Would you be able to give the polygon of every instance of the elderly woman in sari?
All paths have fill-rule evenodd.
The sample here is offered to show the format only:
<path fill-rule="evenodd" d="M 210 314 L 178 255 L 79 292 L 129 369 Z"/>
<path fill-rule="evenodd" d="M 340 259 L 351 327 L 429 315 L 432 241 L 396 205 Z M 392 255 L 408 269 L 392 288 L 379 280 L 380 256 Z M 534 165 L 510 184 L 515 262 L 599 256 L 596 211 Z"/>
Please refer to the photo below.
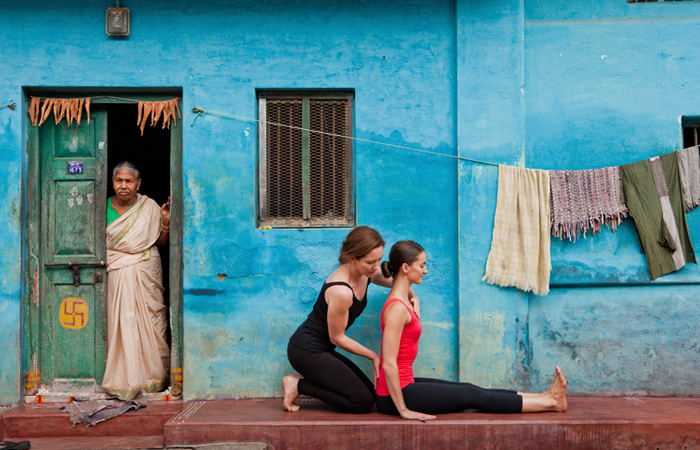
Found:
<path fill-rule="evenodd" d="M 134 398 L 139 391 L 154 392 L 162 391 L 167 385 L 170 354 L 166 340 L 166 310 L 163 294 L 161 262 L 157 246 L 166 245 L 169 236 L 170 208 L 169 200 L 161 208 L 154 200 L 138 193 L 141 182 L 139 170 L 131 162 L 122 162 L 115 167 L 113 173 L 113 185 L 116 195 L 109 198 L 107 204 L 107 244 L 108 302 L 107 309 L 108 331 L 107 341 L 108 351 L 106 369 L 102 385 L 106 392 L 123 400 Z"/>

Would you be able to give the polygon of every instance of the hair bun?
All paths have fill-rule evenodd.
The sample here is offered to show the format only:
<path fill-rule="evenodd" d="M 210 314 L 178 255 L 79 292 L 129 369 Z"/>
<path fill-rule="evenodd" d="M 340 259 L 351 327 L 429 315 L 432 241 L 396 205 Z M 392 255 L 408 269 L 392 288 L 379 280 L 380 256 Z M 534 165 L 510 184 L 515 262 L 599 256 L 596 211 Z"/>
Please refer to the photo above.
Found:
<path fill-rule="evenodd" d="M 385 278 L 388 278 L 393 276 L 393 267 L 389 261 L 385 261 L 381 263 L 380 268 L 382 273 Z"/>

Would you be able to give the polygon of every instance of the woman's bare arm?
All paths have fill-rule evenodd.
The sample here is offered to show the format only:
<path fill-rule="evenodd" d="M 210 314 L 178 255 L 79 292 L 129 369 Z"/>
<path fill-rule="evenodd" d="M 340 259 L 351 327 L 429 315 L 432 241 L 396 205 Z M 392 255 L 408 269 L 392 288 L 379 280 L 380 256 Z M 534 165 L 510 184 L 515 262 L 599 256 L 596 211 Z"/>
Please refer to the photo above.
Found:
<path fill-rule="evenodd" d="M 394 302 L 385 309 L 384 314 L 384 322 L 385 326 L 382 338 L 382 349 L 383 359 L 382 368 L 384 372 L 387 386 L 394 404 L 402 418 L 425 421 L 436 418 L 434 416 L 410 410 L 406 407 L 402 391 L 397 362 L 402 332 L 405 325 L 410 323 L 411 317 L 404 305 Z"/>
<path fill-rule="evenodd" d="M 373 375 L 375 387 L 379 371 L 379 357 L 376 353 L 350 338 L 345 333 L 348 324 L 349 310 L 353 302 L 353 291 L 344 286 L 332 286 L 326 290 L 326 300 L 328 304 L 328 312 L 327 317 L 329 333 L 329 337 L 332 344 L 344 350 L 357 355 L 365 357 L 371 360 L 373 364 Z"/>

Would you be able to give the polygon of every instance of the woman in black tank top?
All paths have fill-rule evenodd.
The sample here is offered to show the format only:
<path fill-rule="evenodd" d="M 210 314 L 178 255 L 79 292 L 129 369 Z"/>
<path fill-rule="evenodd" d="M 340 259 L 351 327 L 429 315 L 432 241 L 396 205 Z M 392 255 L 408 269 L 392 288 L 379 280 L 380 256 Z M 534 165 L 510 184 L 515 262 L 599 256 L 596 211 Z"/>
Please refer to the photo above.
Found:
<path fill-rule="evenodd" d="M 355 413 L 368 413 L 374 402 L 374 387 L 379 371 L 379 355 L 344 334 L 366 307 L 368 286 L 372 282 L 390 288 L 393 279 L 384 277 L 378 269 L 382 259 L 384 242 L 377 231 L 364 225 L 351 231 L 343 243 L 339 259 L 341 266 L 327 278 L 307 319 L 291 337 L 288 346 L 288 357 L 291 365 L 301 375 L 291 374 L 283 377 L 284 397 L 284 409 L 291 412 L 298 411 L 299 406 L 294 403 L 298 395 L 306 395 L 319 399 L 344 412 Z M 373 364 L 373 382 L 352 361 L 335 351 L 336 347 L 370 359 Z M 418 302 L 414 294 L 411 301 L 418 313 Z"/>

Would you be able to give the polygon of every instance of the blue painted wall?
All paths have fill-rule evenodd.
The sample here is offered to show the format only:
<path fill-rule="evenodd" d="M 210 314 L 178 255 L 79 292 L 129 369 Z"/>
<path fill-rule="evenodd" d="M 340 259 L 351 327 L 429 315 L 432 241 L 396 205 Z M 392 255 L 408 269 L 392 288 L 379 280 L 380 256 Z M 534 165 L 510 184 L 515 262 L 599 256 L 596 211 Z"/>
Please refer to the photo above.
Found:
<path fill-rule="evenodd" d="M 337 251 L 348 230 L 261 230 L 256 225 L 257 132 L 254 123 L 207 115 L 193 122 L 192 106 L 256 118 L 256 88 L 341 88 L 355 91 L 354 132 L 357 137 L 459 156 L 533 168 L 580 169 L 628 163 L 680 148 L 680 115 L 700 115 L 699 62 L 694 51 L 700 7 L 696 2 L 628 5 L 624 0 L 552 1 L 521 0 L 387 1 L 324 2 L 318 1 L 157 1 L 131 4 L 132 34 L 128 39 L 108 39 L 104 34 L 104 4 L 96 1 L 0 6 L 0 100 L 22 101 L 22 86 L 175 87 L 183 88 L 183 153 L 185 195 L 184 272 L 185 398 L 267 397 L 281 394 L 280 378 L 291 370 L 285 358 L 287 339 L 308 313 L 322 282 L 337 266 Z M 424 331 L 416 375 L 466 380 L 489 386 L 540 390 L 547 387 L 555 363 L 570 376 L 572 392 L 592 393 L 699 394 L 696 372 L 698 329 L 693 303 L 700 270 L 694 265 L 650 284 L 631 220 L 618 230 L 574 243 L 556 241 L 552 247 L 552 291 L 546 298 L 490 286 L 481 281 L 490 245 L 497 186 L 498 168 L 360 142 L 355 147 L 356 221 L 380 229 L 388 244 L 406 238 L 420 241 L 428 251 L 430 274 L 418 290 L 423 303 Z M 21 176 L 25 159 L 25 111 L 0 109 L 0 221 L 9 237 L 0 242 L 0 311 L 1 315 L 0 404 L 20 399 L 22 272 Z M 374 349 L 379 350 L 379 315 L 387 290 L 373 286 L 366 312 L 349 334 Z M 698 241 L 697 211 L 687 215 L 693 241 Z"/>

